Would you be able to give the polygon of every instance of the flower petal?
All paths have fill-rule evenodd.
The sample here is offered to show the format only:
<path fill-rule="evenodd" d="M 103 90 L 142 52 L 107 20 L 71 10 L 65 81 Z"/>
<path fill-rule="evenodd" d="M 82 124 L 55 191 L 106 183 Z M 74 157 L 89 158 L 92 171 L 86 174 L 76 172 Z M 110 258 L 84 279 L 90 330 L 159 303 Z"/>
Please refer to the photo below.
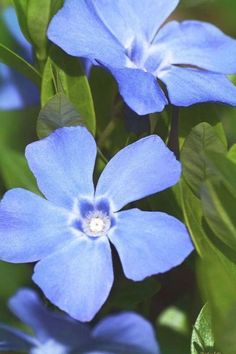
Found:
<path fill-rule="evenodd" d="M 30 106 L 38 104 L 39 98 L 39 93 L 37 87 L 31 82 L 14 70 L 10 68 L 4 64 L 0 63 L 0 110 L 12 110 L 21 109 L 27 106 Z"/>
<path fill-rule="evenodd" d="M 120 69 L 116 69 L 108 67 L 112 74 L 118 82 L 119 90 L 120 93 L 127 104 L 131 109 L 140 115 L 143 115 L 156 112 L 161 112 L 165 106 L 168 102 L 161 88 L 158 83 L 156 78 L 151 74 L 142 70 L 129 68 Z"/>
<path fill-rule="evenodd" d="M 183 262 L 186 257 L 192 252 L 193 247 L 187 231 L 184 225 L 175 218 L 164 213 L 156 212 L 146 212 L 135 209 L 121 212 L 117 214 L 116 226 L 110 230 L 108 237 L 115 247 L 120 257 L 124 272 L 127 277 L 133 280 L 138 281 L 142 280 L 146 277 L 151 275 L 165 272 L 178 265 Z"/>
<path fill-rule="evenodd" d="M 122 0 L 123 6 L 123 16 L 127 16 L 127 20 L 131 20 L 131 26 L 137 30 L 135 24 L 138 23 L 141 28 L 145 38 L 150 42 L 152 41 L 155 35 L 159 28 L 165 21 L 174 10 L 178 4 L 180 0 L 145 0 L 145 6 L 142 1 L 128 0 Z M 133 14 L 134 14 L 133 19 L 129 17 L 129 13 L 127 9 L 128 4 L 132 10 Z"/>
<path fill-rule="evenodd" d="M 0 324 L 0 352 L 2 351 L 6 352 L 7 351 L 19 351 L 30 352 L 30 350 L 37 342 L 34 338 L 30 336 L 19 330 L 18 330 L 6 325 Z"/>
<path fill-rule="evenodd" d="M 81 57 L 86 57 L 92 60 L 97 59 L 107 63 L 112 62 L 115 67 L 123 66 L 127 59 L 125 54 L 125 50 L 115 37 L 109 30 L 100 18 L 97 12 L 93 1 L 79 0 L 67 0 L 62 8 L 53 18 L 49 26 L 48 32 L 48 36 L 50 40 L 59 46 L 65 51 L 71 55 Z"/>
<path fill-rule="evenodd" d="M 177 183 L 180 177 L 181 171 L 180 163 L 176 159 L 173 153 L 169 150 L 161 139 L 156 134 L 142 139 L 126 147 L 117 153 L 109 162 L 100 176 L 96 190 L 96 196 L 100 197 L 104 196 L 111 201 L 111 206 L 113 211 L 119 210 L 124 206 L 131 202 L 163 190 Z"/>
<path fill-rule="evenodd" d="M 49 200 L 57 204 L 71 208 L 75 200 L 79 197 L 93 197 L 94 189 L 92 177 L 96 155 L 96 145 L 94 139 L 87 129 L 82 127 L 68 127 L 57 130 L 48 137 L 40 141 L 35 142 L 27 146 L 26 151 L 26 155 L 30 168 L 36 177 L 40 189 Z"/>
<path fill-rule="evenodd" d="M 155 337 L 154 331 L 150 323 L 146 320 L 137 314 L 130 312 L 125 312 L 120 314 L 107 317 L 97 324 L 93 331 L 93 337 L 99 341 L 103 342 L 109 346 L 109 348 L 113 353 L 112 342 L 115 350 L 120 343 L 125 349 L 125 344 L 130 349 L 135 346 L 137 351 L 133 353 L 152 354 L 159 354 L 159 349 Z"/>
<path fill-rule="evenodd" d="M 13 189 L 6 193 L 0 204 L 0 259 L 6 261 L 15 263 L 28 262 L 34 262 L 46 256 L 60 248 L 75 237 L 68 227 L 68 215 L 64 210 L 56 207 L 44 199 L 28 191 L 21 189 Z"/>
<path fill-rule="evenodd" d="M 195 69 L 177 67 L 173 66 L 168 70 L 164 71 L 159 74 L 159 78 L 166 84 L 171 103 L 177 106 L 189 106 L 196 103 L 205 102 L 219 102 L 236 106 L 236 87 L 223 75 Z"/>
<path fill-rule="evenodd" d="M 165 61 L 171 64 L 182 64 L 196 66 L 203 69 L 225 74 L 231 74 L 236 72 L 236 63 L 235 59 L 236 55 L 236 40 L 224 34 L 223 32 L 213 25 L 209 23 L 197 21 L 188 21 L 180 22 L 173 21 L 163 27 L 158 34 L 155 40 L 157 47 L 157 52 L 161 51 Z"/>
<path fill-rule="evenodd" d="M 160 26 L 164 23 L 166 19 L 174 10 L 180 0 L 145 0 L 145 7 L 142 1 L 128 0 L 118 0 L 114 2 L 113 0 L 103 0 L 95 1 L 93 0 L 93 5 L 103 22 L 120 42 L 125 46 L 136 36 L 145 40 L 151 42 Z"/>
<path fill-rule="evenodd" d="M 102 237 L 95 239 L 91 239 L 86 236 L 84 236 L 71 243 L 68 247 L 42 260 L 36 265 L 33 279 L 36 283 L 43 291 L 50 301 L 63 310 L 67 312 L 73 317 L 82 321 L 88 321 L 92 319 L 108 297 L 113 281 L 113 275 L 111 253 L 110 246 L 107 237 Z"/>
<path fill-rule="evenodd" d="M 89 340 L 90 334 L 88 327 L 61 314 L 48 309 L 44 306 L 36 292 L 26 288 L 22 288 L 13 296 L 9 299 L 9 307 L 14 314 L 24 323 L 33 329 L 38 338 L 42 343 L 50 339 L 54 339 L 58 342 L 66 345 L 71 348 L 77 347 L 79 342 L 80 346 Z"/>

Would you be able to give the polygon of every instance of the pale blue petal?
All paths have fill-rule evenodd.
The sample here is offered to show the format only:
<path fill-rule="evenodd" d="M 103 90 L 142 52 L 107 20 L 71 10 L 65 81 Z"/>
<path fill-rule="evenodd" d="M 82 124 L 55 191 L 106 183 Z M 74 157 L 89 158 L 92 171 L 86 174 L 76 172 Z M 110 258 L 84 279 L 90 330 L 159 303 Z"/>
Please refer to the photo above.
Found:
<path fill-rule="evenodd" d="M 34 262 L 62 247 L 75 237 L 68 227 L 68 214 L 62 209 L 58 208 L 42 198 L 28 191 L 21 189 L 12 189 L 6 193 L 0 204 L 0 259 L 6 261 L 15 263 L 28 262 Z"/>
<path fill-rule="evenodd" d="M 235 59 L 236 55 L 236 40 L 224 34 L 220 29 L 209 23 L 197 21 L 188 21 L 180 22 L 173 21 L 164 26 L 160 31 L 155 40 L 156 46 L 156 53 L 161 52 L 164 60 L 166 63 L 173 64 L 192 65 L 203 69 L 220 73 L 229 74 L 236 72 L 236 63 Z"/>
<path fill-rule="evenodd" d="M 110 31 L 125 47 L 136 37 L 145 41 L 151 42 L 160 26 L 164 23 L 166 19 L 174 10 L 180 0 L 145 0 L 145 6 L 142 1 L 130 0 L 116 0 L 115 2 L 112 0 L 102 0 L 96 1 L 92 0 L 93 5 L 97 13 L 103 22 Z"/>
<path fill-rule="evenodd" d="M 113 274 L 111 252 L 110 246 L 107 237 L 102 237 L 95 239 L 91 239 L 86 236 L 84 236 L 71 243 L 68 247 L 42 260 L 36 265 L 33 279 L 42 290 L 50 301 L 60 308 L 68 313 L 73 317 L 82 321 L 87 321 L 91 320 L 101 307 L 108 297 L 113 281 Z"/>
<path fill-rule="evenodd" d="M 88 327 L 58 312 L 54 312 L 44 306 L 36 292 L 26 288 L 22 288 L 9 300 L 9 307 L 13 313 L 33 330 L 40 342 L 45 342 L 48 340 L 53 339 L 57 342 L 65 345 L 71 348 L 75 348 L 83 345 L 90 340 L 90 331 Z"/>
<path fill-rule="evenodd" d="M 168 102 L 161 88 L 158 83 L 156 78 L 151 74 L 142 70 L 126 68 L 122 69 L 116 69 L 109 67 L 109 69 L 117 81 L 119 87 L 119 91 L 122 96 L 124 100 L 131 109 L 140 115 L 143 115 L 156 112 L 161 112 L 165 106 Z"/>
<path fill-rule="evenodd" d="M 93 137 L 85 127 L 65 127 L 57 130 L 48 137 L 40 141 L 35 142 L 27 146 L 26 151 L 26 156 L 30 167 L 37 179 L 38 185 L 43 194 L 51 201 L 57 204 L 71 208 L 75 201 L 80 197 L 93 197 L 94 192 L 93 179 L 93 172 L 96 155 L 96 145 Z"/>
<path fill-rule="evenodd" d="M 156 212 L 146 212 L 135 209 L 118 212 L 115 227 L 111 229 L 108 235 L 109 239 L 114 245 L 120 257 L 125 275 L 132 280 L 139 281 L 151 275 L 165 272 L 182 263 L 188 255 L 192 252 L 193 248 L 190 238 L 185 226 L 175 218 L 164 213 Z"/>
<path fill-rule="evenodd" d="M 213 73 L 211 72 L 188 68 L 184 68 L 172 66 L 169 70 L 164 71 L 160 73 L 159 78 L 166 84 L 170 101 L 173 104 L 177 106 L 189 106 L 196 103 L 207 102 L 219 102 L 236 106 L 236 88 L 224 75 Z"/>
<path fill-rule="evenodd" d="M 140 27 L 143 35 L 143 36 L 148 42 L 152 41 L 157 31 L 167 18 L 174 10 L 178 4 L 180 0 L 145 0 L 145 5 L 143 1 L 131 0 L 121 0 L 123 7 L 123 16 L 126 17 L 129 22 L 131 27 L 135 29 L 135 35 Z M 129 6 L 132 11 L 133 12 L 129 11 Z"/>
<path fill-rule="evenodd" d="M 180 177 L 181 171 L 180 163 L 176 159 L 173 153 L 169 150 L 161 139 L 156 134 L 142 139 L 126 147 L 120 151 L 109 161 L 101 175 L 96 190 L 96 196 L 99 197 L 105 196 L 111 203 L 111 207 L 113 211 L 119 210 L 124 206 L 131 202 L 145 197 L 163 190 L 177 183 Z"/>
<path fill-rule="evenodd" d="M 125 312 L 117 315 L 112 315 L 107 317 L 97 324 L 97 326 L 93 330 L 93 336 L 94 338 L 107 344 L 112 351 L 112 343 L 114 346 L 115 350 L 119 344 L 131 349 L 127 353 L 157 354 L 159 354 L 159 349 L 156 340 L 154 331 L 150 323 L 139 315 L 131 312 Z M 137 351 L 131 351 L 132 347 L 136 347 Z M 122 353 L 126 353 L 123 350 Z"/>
<path fill-rule="evenodd" d="M 125 50 L 119 42 L 102 21 L 97 12 L 93 1 L 79 0 L 67 0 L 62 8 L 53 18 L 49 26 L 48 33 L 48 38 L 68 53 L 74 56 L 82 57 L 86 57 L 92 60 L 97 59 L 102 61 L 107 64 L 112 63 L 116 67 L 121 67 L 126 63 L 127 59 L 125 54 Z"/>
<path fill-rule="evenodd" d="M 14 110 L 21 109 L 27 106 L 37 105 L 39 101 L 39 93 L 37 87 L 32 83 L 20 74 L 14 70 L 1 63 L 0 64 L 0 110 Z"/>
<path fill-rule="evenodd" d="M 29 352 L 30 350 L 37 342 L 34 338 L 28 335 L 21 331 L 6 325 L 2 324 L 0 324 L 0 351 L 20 351 Z"/>

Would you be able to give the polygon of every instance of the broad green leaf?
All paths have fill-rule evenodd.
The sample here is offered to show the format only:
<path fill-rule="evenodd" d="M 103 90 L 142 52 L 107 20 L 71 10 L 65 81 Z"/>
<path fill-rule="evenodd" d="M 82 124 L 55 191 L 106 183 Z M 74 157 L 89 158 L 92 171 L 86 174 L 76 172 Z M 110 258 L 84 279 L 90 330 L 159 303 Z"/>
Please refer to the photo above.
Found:
<path fill-rule="evenodd" d="M 227 354 L 236 354 L 236 324 L 235 320 L 236 312 L 236 299 L 235 295 L 236 291 L 236 266 L 235 259 L 230 259 L 220 252 L 212 248 L 206 249 L 207 254 L 200 264 L 199 271 L 199 277 L 201 288 L 206 300 L 208 301 L 212 316 L 212 323 L 215 341 L 215 345 L 218 351 Z"/>
<path fill-rule="evenodd" d="M 199 354 L 208 352 L 213 353 L 214 351 L 214 347 L 215 343 L 212 326 L 212 321 L 209 308 L 207 304 L 202 308 L 202 309 L 197 319 L 193 329 L 191 341 L 191 354 Z"/>
<path fill-rule="evenodd" d="M 206 221 L 216 236 L 220 238 L 222 242 L 226 243 L 230 247 L 236 250 L 236 221 L 235 214 L 236 202 L 236 198 L 231 192 L 225 185 L 221 179 L 217 178 L 211 178 L 204 183 L 201 192 L 201 198 L 203 206 L 203 211 Z M 236 190 L 235 193 L 236 196 Z"/>
<path fill-rule="evenodd" d="M 210 165 L 212 170 L 219 176 L 227 187 L 234 195 L 236 198 L 236 164 L 233 160 L 226 156 L 222 154 L 210 151 L 207 151 L 207 159 L 208 165 Z"/>
<path fill-rule="evenodd" d="M 24 155 L 19 152 L 13 150 L 6 147 L 1 147 L 0 162 L 0 166 L 1 176 L 5 184 L 5 187 L 8 189 L 19 187 L 24 188 L 36 193 L 39 193 L 34 176 L 32 174 L 28 166 Z"/>
<path fill-rule="evenodd" d="M 12 0 L 15 8 L 20 26 L 22 32 L 28 41 L 31 42 L 30 34 L 29 33 L 27 23 L 27 13 L 28 1 L 30 0 Z"/>
<path fill-rule="evenodd" d="M 35 47 L 37 57 L 39 61 L 45 61 L 47 56 L 48 40 L 46 34 L 49 23 L 52 17 L 56 12 L 62 6 L 63 2 L 62 0 L 42 0 L 38 1 L 34 0 L 28 0 L 27 5 L 27 27 L 31 40 Z"/>
<path fill-rule="evenodd" d="M 221 121 L 222 114 L 224 114 L 227 106 L 204 103 L 205 104 L 194 105 L 190 107 L 182 107 L 179 113 L 180 117 L 179 122 L 179 134 L 180 146 L 182 147 L 185 140 L 190 133 L 192 129 L 203 122 L 210 124 L 215 130 L 217 134 L 220 138 L 224 144 L 227 144 L 226 136 Z"/>
<path fill-rule="evenodd" d="M 1 62 L 13 68 L 28 78 L 32 81 L 37 85 L 40 86 L 41 80 L 41 76 L 37 69 L 33 67 L 33 66 L 20 56 L 10 49 L 4 45 L 0 43 L 0 62 Z"/>
<path fill-rule="evenodd" d="M 47 104 L 41 110 L 38 118 L 37 127 L 37 132 L 40 139 L 47 136 L 56 129 L 61 127 L 68 126 L 80 125 L 83 123 L 81 118 L 73 106 L 64 94 L 59 93 L 49 100 Z"/>
<path fill-rule="evenodd" d="M 236 164 L 236 144 L 235 144 L 233 145 L 232 145 L 228 152 L 227 156 L 230 160 Z"/>
<path fill-rule="evenodd" d="M 181 156 L 181 160 L 183 164 L 183 174 L 184 178 L 195 194 L 195 195 L 199 196 L 199 189 L 201 184 L 207 176 L 211 174 L 211 170 L 206 160 L 206 150 L 210 150 L 216 152 L 224 154 L 227 150 L 225 145 L 217 134 L 214 128 L 207 123 L 202 123 L 193 128 L 191 132 L 185 141 L 182 151 Z"/>
<path fill-rule="evenodd" d="M 76 58 L 69 56 L 59 49 L 53 46 L 50 56 L 47 61 L 43 75 L 41 99 L 42 105 L 43 107 L 49 99 L 53 97 L 57 93 L 63 93 L 67 96 L 78 112 L 87 128 L 94 134 L 96 129 L 96 120 L 92 96 L 87 77 L 85 75 L 80 61 Z"/>
<path fill-rule="evenodd" d="M 189 231 L 195 245 L 197 251 L 200 256 L 203 256 L 204 252 L 204 247 L 206 240 L 206 235 L 203 228 L 202 223 L 202 207 L 201 202 L 192 191 L 186 182 L 182 178 L 181 185 L 181 194 L 182 206 L 184 215 L 184 219 Z"/>

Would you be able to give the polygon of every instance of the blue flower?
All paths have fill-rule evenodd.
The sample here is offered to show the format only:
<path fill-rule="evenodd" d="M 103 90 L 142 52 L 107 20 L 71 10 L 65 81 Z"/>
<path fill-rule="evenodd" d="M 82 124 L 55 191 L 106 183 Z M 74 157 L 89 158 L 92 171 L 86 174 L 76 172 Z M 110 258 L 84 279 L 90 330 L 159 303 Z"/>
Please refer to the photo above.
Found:
<path fill-rule="evenodd" d="M 50 301 L 69 313 L 74 318 L 85 321 L 90 320 L 100 308 L 108 297 L 113 281 L 112 253 L 109 241 L 113 244 L 119 255 L 126 278 L 139 281 L 154 274 L 165 272 L 181 263 L 189 254 L 193 248 L 186 229 L 182 223 L 173 217 L 161 212 L 147 212 L 136 209 L 120 211 L 126 204 L 163 190 L 175 184 L 180 179 L 181 165 L 159 137 L 155 135 L 144 138 L 119 151 L 108 163 L 101 175 L 94 192 L 93 172 L 96 155 L 96 145 L 94 139 L 87 129 L 82 127 L 68 127 L 57 130 L 47 138 L 29 145 L 26 150 L 26 156 L 30 167 L 37 179 L 38 185 L 47 200 L 24 189 L 14 189 L 7 192 L 0 205 L 0 259 L 15 263 L 40 261 L 36 265 L 33 280 L 38 284 Z"/>
<path fill-rule="evenodd" d="M 112 315 L 107 317 L 101 321 L 92 329 L 85 325 L 74 320 L 63 314 L 54 312 L 46 308 L 40 300 L 37 294 L 32 290 L 26 288 L 18 291 L 9 301 L 9 308 L 19 319 L 33 330 L 34 336 L 29 335 L 19 330 L 0 323 L 0 351 L 5 351 L 9 350 L 14 352 L 23 351 L 32 354 L 68 354 L 70 353 L 91 354 L 159 354 L 159 350 L 151 324 L 139 315 L 132 312 L 126 312 L 116 315 Z"/>
<path fill-rule="evenodd" d="M 182 22 L 172 21 L 162 26 L 162 25 L 178 4 L 179 0 L 116 0 L 79 0 L 66 0 L 63 8 L 55 15 L 49 27 L 48 38 L 72 56 L 85 57 L 107 68 L 113 75 L 118 83 L 120 92 L 127 104 L 137 113 L 141 115 L 162 111 L 168 103 L 178 106 L 188 106 L 200 102 L 216 101 L 236 106 L 236 87 L 227 79 L 226 74 L 236 73 L 236 41 L 223 33 L 214 26 L 208 23 L 196 21 L 186 21 Z M 159 80 L 166 86 L 168 94 L 165 94 Z"/>
<path fill-rule="evenodd" d="M 35 85 L 20 74 L 14 70 L 8 67 L 7 65 L 0 63 L 0 110 L 12 110 L 24 108 L 26 106 L 38 104 L 39 100 L 39 94 L 38 90 Z M 2 15 L 4 22 L 13 38 L 17 43 L 20 48 L 19 54 L 25 59 L 30 62 L 32 62 L 32 50 L 31 45 L 27 42 L 22 33 L 19 26 L 15 11 L 12 7 L 10 7 L 3 11 Z"/>

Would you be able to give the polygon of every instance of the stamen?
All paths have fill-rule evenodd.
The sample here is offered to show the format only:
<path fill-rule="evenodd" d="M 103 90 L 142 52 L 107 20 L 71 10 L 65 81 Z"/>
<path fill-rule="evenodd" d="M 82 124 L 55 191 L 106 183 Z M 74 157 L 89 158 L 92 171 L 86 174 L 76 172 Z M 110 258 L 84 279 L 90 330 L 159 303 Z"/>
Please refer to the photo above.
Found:
<path fill-rule="evenodd" d="M 100 211 L 95 211 L 90 213 L 89 213 L 83 221 L 82 225 L 84 233 L 89 236 L 96 237 L 102 236 L 106 235 L 111 225 L 111 221 L 110 216 Z"/>

